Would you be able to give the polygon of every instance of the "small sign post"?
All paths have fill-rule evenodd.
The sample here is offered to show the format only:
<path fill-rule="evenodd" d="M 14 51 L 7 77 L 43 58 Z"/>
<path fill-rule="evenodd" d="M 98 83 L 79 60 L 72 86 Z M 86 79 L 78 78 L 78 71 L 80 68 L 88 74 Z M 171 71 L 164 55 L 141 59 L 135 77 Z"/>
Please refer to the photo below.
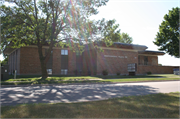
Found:
<path fill-rule="evenodd" d="M 16 73 L 17 71 L 15 69 L 14 78 L 15 80 L 16 78 Z"/>
<path fill-rule="evenodd" d="M 135 75 L 135 73 L 137 70 L 137 64 L 135 63 L 131 64 L 128 64 L 128 69 L 129 75 Z"/>

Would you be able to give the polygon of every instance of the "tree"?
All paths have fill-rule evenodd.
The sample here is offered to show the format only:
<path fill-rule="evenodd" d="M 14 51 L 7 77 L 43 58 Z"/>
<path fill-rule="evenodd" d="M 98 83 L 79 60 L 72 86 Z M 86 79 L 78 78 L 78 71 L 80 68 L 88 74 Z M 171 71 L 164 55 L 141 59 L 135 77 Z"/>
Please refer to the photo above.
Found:
<path fill-rule="evenodd" d="M 115 19 L 111 20 L 105 21 L 105 19 L 101 19 L 103 20 L 100 20 L 95 23 L 97 28 L 96 28 L 98 33 L 96 34 L 101 34 L 97 40 L 100 39 L 100 40 L 105 42 L 107 44 L 112 44 L 114 42 L 128 43 L 128 44 L 132 43 L 132 38 L 126 33 L 120 33 L 119 24 L 116 24 L 116 20 Z"/>
<path fill-rule="evenodd" d="M 68 43 L 71 41 L 77 42 L 82 40 L 88 42 L 87 37 L 83 37 L 89 35 L 90 38 L 93 33 L 93 29 L 91 27 L 91 21 L 87 19 L 91 15 L 95 15 L 98 13 L 97 8 L 101 6 L 106 5 L 107 0 L 37 0 L 39 1 L 33 0 L 11 0 L 12 4 L 8 6 L 4 4 L 0 6 L 1 8 L 1 26 L 2 36 L 1 34 L 2 39 L 1 46 L 2 44 L 2 49 L 6 48 L 9 43 L 13 44 L 13 48 L 17 48 L 28 45 L 33 44 L 37 45 L 38 48 L 39 58 L 41 65 L 42 78 L 46 78 L 48 76 L 46 68 L 46 64 L 50 56 L 53 47 L 57 45 L 63 46 L 65 42 Z M 44 55 L 42 51 L 42 45 L 49 44 L 48 52 Z"/>
<path fill-rule="evenodd" d="M 179 57 L 179 35 L 180 31 L 178 30 L 180 30 L 179 23 L 179 8 L 177 7 L 170 10 L 169 9 L 169 13 L 164 16 L 164 20 L 159 27 L 159 31 L 156 36 L 155 41 L 153 43 L 158 46 L 159 46 L 159 50 L 165 51 L 167 53 L 172 56 Z"/>
<path fill-rule="evenodd" d="M 100 35 L 96 37 L 96 41 L 102 41 L 106 43 L 107 44 L 113 44 L 111 43 L 116 41 L 121 37 L 119 36 L 120 30 L 119 28 L 118 30 L 119 24 L 114 23 L 117 21 L 115 19 L 111 20 L 105 21 L 104 17 L 103 19 L 95 22 L 94 24 L 97 24 L 95 25 L 96 29 L 96 33 Z"/>
<path fill-rule="evenodd" d="M 131 37 L 126 33 L 122 33 L 121 35 L 120 33 L 120 38 L 118 42 L 124 43 L 131 44 L 133 40 L 132 37 Z"/>
<path fill-rule="evenodd" d="M 7 64 L 8 62 L 8 57 L 5 58 L 5 59 L 1 61 L 0 59 L 0 62 L 2 64 Z"/>

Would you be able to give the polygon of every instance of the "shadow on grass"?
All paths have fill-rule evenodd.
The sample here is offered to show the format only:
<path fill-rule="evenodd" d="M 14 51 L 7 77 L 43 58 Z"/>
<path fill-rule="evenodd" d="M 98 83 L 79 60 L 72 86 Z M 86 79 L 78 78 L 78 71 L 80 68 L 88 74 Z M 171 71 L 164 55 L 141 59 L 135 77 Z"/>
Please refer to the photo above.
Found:
<path fill-rule="evenodd" d="M 101 85 L 97 84 L 94 84 L 90 85 L 63 85 L 57 86 L 59 85 L 45 86 L 40 86 L 20 87 L 13 87 L 9 90 L 6 90 L 6 88 L 2 88 L 1 99 L 2 105 L 13 105 L 25 103 L 44 103 L 59 102 L 63 102 L 67 103 L 68 102 L 87 101 L 112 98 L 128 96 L 135 95 L 144 95 L 146 94 L 157 93 L 157 89 L 152 87 L 139 85 L 125 85 L 107 84 Z"/>
<path fill-rule="evenodd" d="M 153 94 L 142 96 L 133 96 L 120 98 L 116 98 L 102 101 L 88 102 L 74 103 L 62 104 L 64 103 L 54 104 L 26 104 L 14 106 L 6 106 L 1 108 L 2 110 L 1 114 L 3 118 L 7 117 L 11 118 L 12 117 L 17 118 L 21 117 L 22 118 L 178 118 L 179 116 L 179 97 L 179 93 L 175 95 L 171 94 Z"/>

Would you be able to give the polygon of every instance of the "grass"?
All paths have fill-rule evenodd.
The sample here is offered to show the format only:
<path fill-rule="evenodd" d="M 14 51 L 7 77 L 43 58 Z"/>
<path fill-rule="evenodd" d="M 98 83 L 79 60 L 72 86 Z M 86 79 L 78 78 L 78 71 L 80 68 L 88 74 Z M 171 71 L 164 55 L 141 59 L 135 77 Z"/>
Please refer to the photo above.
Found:
<path fill-rule="evenodd" d="M 28 77 L 22 76 L 20 78 L 14 79 L 10 79 L 3 81 L 1 81 L 1 85 L 16 85 L 29 84 L 33 85 L 34 84 L 62 84 L 79 83 L 105 83 L 110 82 L 108 83 L 119 82 L 130 82 L 147 81 L 156 81 L 175 80 L 179 80 L 179 76 L 172 74 L 158 74 L 154 75 L 150 75 L 134 76 L 93 76 L 95 77 L 87 76 L 50 76 L 49 78 L 43 79 L 42 80 L 40 76 L 33 76 L 26 78 Z M 90 79 L 94 79 L 95 80 L 90 80 Z"/>
<path fill-rule="evenodd" d="M 157 94 L 152 94 L 141 96 L 133 96 L 118 98 L 111 99 L 100 101 L 88 102 L 74 103 L 70 103 L 44 104 L 45 103 L 39 104 L 24 104 L 13 106 L 2 106 L 1 109 L 1 118 L 179 118 L 179 101 L 180 95 L 179 91 L 174 93 L 170 93 L 164 94 L 161 93 Z"/>

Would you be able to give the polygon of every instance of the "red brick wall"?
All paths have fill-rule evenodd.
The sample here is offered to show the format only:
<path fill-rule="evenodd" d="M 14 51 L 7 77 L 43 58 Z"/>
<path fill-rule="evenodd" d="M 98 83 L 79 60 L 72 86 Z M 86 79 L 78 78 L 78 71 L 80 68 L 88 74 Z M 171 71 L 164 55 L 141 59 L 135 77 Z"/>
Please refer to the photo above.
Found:
<path fill-rule="evenodd" d="M 173 74 L 173 68 L 176 66 L 152 66 L 142 65 L 138 65 L 137 71 L 136 74 L 147 74 L 147 72 L 151 72 L 153 74 Z"/>
<path fill-rule="evenodd" d="M 53 49 L 53 67 L 52 71 L 53 75 L 61 75 L 61 49 Z M 72 50 L 68 50 L 68 75 L 74 75 L 74 70 L 76 70 L 76 55 Z"/>
<path fill-rule="evenodd" d="M 128 63 L 136 63 L 138 64 L 138 52 L 133 51 L 129 51 L 110 49 L 104 49 L 104 52 L 98 52 L 94 50 L 89 50 L 84 52 L 83 55 L 83 70 L 84 74 L 88 75 L 88 69 L 90 70 L 92 75 L 96 73 L 96 74 L 101 75 L 103 70 L 108 70 L 109 74 L 115 74 L 115 76 L 118 71 L 122 74 L 128 74 L 127 67 Z M 18 59 L 19 63 L 17 61 L 17 67 L 18 69 L 18 65 L 20 66 L 19 69 L 19 74 L 23 75 L 24 74 L 41 74 L 41 69 L 39 57 L 38 52 L 38 48 L 34 47 L 23 47 L 18 51 L 17 52 L 17 56 L 20 55 L 20 58 Z M 151 72 L 155 74 L 168 73 L 173 73 L 173 66 L 157 66 L 158 64 L 158 60 L 157 56 L 149 56 L 147 60 L 153 64 L 153 66 L 147 66 L 139 65 L 137 66 L 137 70 L 136 74 L 145 74 L 150 71 Z M 61 49 L 53 49 L 53 60 L 52 71 L 54 75 L 60 75 L 61 73 Z M 74 75 L 74 71 L 76 70 L 76 54 L 72 50 L 68 50 L 68 75 Z M 122 56 L 120 57 L 106 57 L 103 55 L 116 56 Z M 11 61 L 11 56 L 8 58 L 10 58 L 9 63 L 11 64 L 10 59 Z M 45 53 L 45 49 L 43 49 L 43 53 Z"/>
<path fill-rule="evenodd" d="M 22 47 L 20 50 L 20 73 L 21 75 L 26 74 L 41 74 L 41 67 L 38 52 L 38 48 L 34 47 Z M 61 49 L 53 49 L 53 58 L 52 71 L 53 75 L 60 75 L 61 73 Z M 76 68 L 76 59 L 75 54 L 72 50 L 68 50 L 68 74 L 70 75 L 74 75 L 74 71 Z M 45 52 L 45 47 L 43 50 L 43 55 Z"/>
<path fill-rule="evenodd" d="M 53 49 L 53 58 L 52 71 L 53 76 L 54 75 L 61 74 L 61 49 Z"/>
<path fill-rule="evenodd" d="M 38 52 L 38 48 L 34 47 L 24 47 L 20 48 L 20 73 L 21 75 L 26 74 L 41 74 L 41 68 Z M 43 54 L 45 51 L 46 50 L 43 50 Z"/>
<path fill-rule="evenodd" d="M 148 58 L 148 65 L 156 65 L 157 67 L 158 63 L 158 57 L 156 56 L 147 56 Z M 144 65 L 144 56 L 143 55 L 139 55 L 139 59 L 138 63 L 141 63 L 139 64 Z"/>
<path fill-rule="evenodd" d="M 20 74 L 20 49 L 17 49 L 17 74 Z"/>
<path fill-rule="evenodd" d="M 155 65 L 158 66 L 158 57 L 156 56 L 148 56 L 148 61 L 151 65 Z"/>
<path fill-rule="evenodd" d="M 83 57 L 83 74 L 85 75 L 89 75 L 89 71 L 91 75 L 96 75 L 97 67 L 97 52 L 94 50 L 86 50 L 85 52 L 84 50 Z"/>
<path fill-rule="evenodd" d="M 98 75 L 102 74 L 103 69 L 104 70 L 108 70 L 108 73 L 111 74 L 115 74 L 119 72 L 122 74 L 128 74 L 127 68 L 128 64 L 133 63 L 138 63 L 138 52 L 132 51 L 112 50 L 114 49 L 104 49 L 104 52 L 100 53 L 98 51 L 97 56 L 97 73 Z M 116 56 L 120 56 L 122 58 L 116 57 L 104 57 L 104 55 Z"/>
<path fill-rule="evenodd" d="M 76 53 L 71 50 L 68 50 L 68 75 L 74 75 L 75 73 L 74 72 L 76 69 Z"/>

